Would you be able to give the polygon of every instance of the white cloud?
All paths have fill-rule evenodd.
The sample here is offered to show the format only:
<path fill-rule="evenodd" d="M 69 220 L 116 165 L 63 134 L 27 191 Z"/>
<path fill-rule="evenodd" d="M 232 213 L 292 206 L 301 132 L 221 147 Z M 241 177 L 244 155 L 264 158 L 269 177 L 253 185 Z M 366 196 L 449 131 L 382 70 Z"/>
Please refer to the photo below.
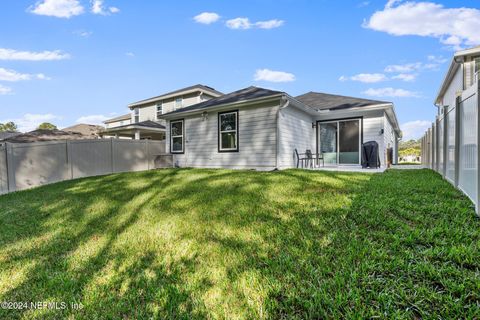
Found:
<path fill-rule="evenodd" d="M 363 92 L 363 94 L 370 96 L 377 97 L 419 97 L 418 93 L 402 89 L 397 89 L 389 87 L 385 88 L 379 88 L 375 89 L 371 88 Z"/>
<path fill-rule="evenodd" d="M 111 118 L 103 115 L 89 115 L 87 116 L 83 116 L 77 119 L 76 122 L 77 123 L 96 124 L 104 125 L 103 124 L 103 120 L 104 121 Z"/>
<path fill-rule="evenodd" d="M 270 29 L 277 28 L 283 25 L 284 23 L 284 21 L 283 20 L 273 19 L 272 20 L 264 21 L 260 21 L 255 23 L 255 26 L 261 29 Z"/>
<path fill-rule="evenodd" d="M 403 134 L 403 140 L 406 141 L 411 139 L 415 139 L 415 140 L 419 139 L 432 124 L 430 121 L 422 120 L 416 120 L 414 121 L 406 122 L 400 126 Z"/>
<path fill-rule="evenodd" d="M 289 73 L 281 71 L 274 71 L 267 69 L 258 69 L 255 74 L 254 76 L 254 80 L 257 81 L 279 82 L 290 82 L 295 81 L 295 76 L 291 73 Z"/>
<path fill-rule="evenodd" d="M 62 52 L 58 50 L 52 51 L 33 52 L 27 51 L 19 51 L 11 49 L 0 48 L 0 60 L 22 60 L 35 61 L 58 60 L 69 59 L 70 55 Z"/>
<path fill-rule="evenodd" d="M 368 20 L 363 23 L 364 27 L 383 32 L 396 36 L 414 35 L 437 38 L 439 41 L 456 49 L 466 46 L 471 46 L 480 44 L 480 10 L 472 8 L 446 8 L 441 4 L 430 2 L 418 2 L 412 1 L 404 2 L 401 0 L 390 0 L 383 10 L 375 12 Z"/>
<path fill-rule="evenodd" d="M 428 61 L 434 62 L 432 63 L 442 64 L 448 61 L 448 59 L 441 56 L 430 55 L 427 57 Z"/>
<path fill-rule="evenodd" d="M 50 80 L 50 78 L 41 73 L 39 74 L 23 74 L 11 69 L 0 68 L 0 81 L 9 81 L 13 82 L 20 81 L 36 79 L 43 80 Z"/>
<path fill-rule="evenodd" d="M 369 5 L 370 3 L 370 1 L 364 1 L 360 3 L 356 6 L 359 8 L 365 7 Z"/>
<path fill-rule="evenodd" d="M 274 19 L 265 21 L 259 21 L 254 23 L 249 20 L 249 18 L 243 17 L 237 17 L 239 18 L 231 19 L 226 21 L 226 26 L 231 29 L 248 29 L 255 28 L 266 29 L 270 29 L 277 28 L 281 26 L 286 22 L 278 19 Z"/>
<path fill-rule="evenodd" d="M 11 88 L 9 87 L 4 86 L 0 84 L 0 95 L 6 95 L 11 94 L 13 93 Z"/>
<path fill-rule="evenodd" d="M 361 82 L 364 83 L 375 83 L 385 81 L 389 79 L 383 74 L 377 73 L 369 74 L 371 73 L 362 73 L 350 77 L 342 76 L 338 79 L 341 81 L 348 81 L 348 80 Z"/>
<path fill-rule="evenodd" d="M 204 12 L 194 17 L 194 19 L 197 23 L 206 24 L 211 24 L 219 20 L 221 16 L 216 13 L 212 12 Z"/>
<path fill-rule="evenodd" d="M 70 18 L 70 17 L 82 14 L 85 10 L 78 0 L 42 0 L 44 1 L 39 1 L 33 6 L 28 9 L 30 12 L 35 14 L 40 15 L 52 16 L 62 18 Z"/>
<path fill-rule="evenodd" d="M 386 72 L 400 72 L 404 73 L 413 72 L 418 70 L 422 68 L 423 64 L 419 62 L 415 63 L 410 63 L 399 65 L 389 65 L 383 70 Z"/>
<path fill-rule="evenodd" d="M 112 13 L 117 13 L 121 10 L 115 7 L 110 7 L 106 8 L 103 3 L 105 1 L 101 0 L 91 0 L 91 11 L 93 14 L 104 15 L 108 15 Z"/>
<path fill-rule="evenodd" d="M 239 18 L 231 19 L 226 21 L 226 26 L 231 29 L 249 29 L 253 26 L 252 25 L 248 18 L 240 17 Z"/>
<path fill-rule="evenodd" d="M 73 34 L 86 38 L 90 37 L 93 33 L 94 32 L 83 30 L 77 30 L 73 32 Z"/>
<path fill-rule="evenodd" d="M 14 119 L 10 119 L 0 120 L 0 123 L 4 123 L 6 122 L 13 121 L 18 126 L 18 130 L 22 132 L 26 132 L 34 130 L 38 127 L 38 125 L 44 122 L 50 122 L 57 121 L 62 119 L 62 117 L 56 115 L 50 114 L 33 114 L 27 113 L 20 118 Z"/>
<path fill-rule="evenodd" d="M 397 75 L 392 77 L 392 79 L 401 80 L 407 82 L 411 82 L 416 80 L 417 74 L 416 74 L 401 73 Z"/>
<path fill-rule="evenodd" d="M 136 55 L 132 52 L 126 52 L 125 55 L 129 57 L 133 57 Z"/>

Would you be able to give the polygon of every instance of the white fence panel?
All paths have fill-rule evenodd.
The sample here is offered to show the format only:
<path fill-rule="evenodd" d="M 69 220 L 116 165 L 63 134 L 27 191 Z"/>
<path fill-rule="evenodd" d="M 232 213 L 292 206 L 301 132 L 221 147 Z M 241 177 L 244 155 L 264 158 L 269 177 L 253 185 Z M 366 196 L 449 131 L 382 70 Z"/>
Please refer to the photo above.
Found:
<path fill-rule="evenodd" d="M 25 189 L 55 182 L 77 178 L 107 174 L 114 172 L 121 172 L 138 171 L 172 166 L 172 161 L 157 161 L 160 157 L 165 157 L 165 141 L 161 141 L 105 139 L 93 140 L 57 141 L 16 144 L 8 143 L 0 146 L 0 194 L 12 191 Z"/>
<path fill-rule="evenodd" d="M 455 124 L 455 113 L 456 111 L 454 107 L 448 111 L 447 115 L 447 139 L 446 144 L 447 148 L 446 157 L 447 155 L 446 164 L 446 178 L 453 184 L 455 180 L 455 129 L 456 131 Z"/>
<path fill-rule="evenodd" d="M 113 151 L 114 164 L 113 168 L 114 172 L 122 172 L 137 171 L 148 170 L 147 144 L 147 140 L 139 141 L 118 140 L 114 140 Z"/>
<path fill-rule="evenodd" d="M 460 116 L 459 157 L 460 166 L 459 175 L 459 187 L 477 204 L 477 121 L 477 96 L 474 95 L 461 102 L 460 107 Z"/>
<path fill-rule="evenodd" d="M 66 143 L 51 142 L 39 142 L 35 143 L 15 144 L 7 144 L 11 147 L 12 161 L 9 161 L 8 165 L 13 167 L 8 170 L 13 170 L 15 189 L 19 190 L 55 182 L 65 180 L 70 178 L 70 172 L 67 159 L 67 152 Z"/>
<path fill-rule="evenodd" d="M 106 139 L 104 140 L 81 140 L 68 142 L 69 146 L 69 151 L 71 162 L 72 178 L 76 178 L 100 175 L 112 172 L 112 149 L 111 147 L 112 141 Z"/>

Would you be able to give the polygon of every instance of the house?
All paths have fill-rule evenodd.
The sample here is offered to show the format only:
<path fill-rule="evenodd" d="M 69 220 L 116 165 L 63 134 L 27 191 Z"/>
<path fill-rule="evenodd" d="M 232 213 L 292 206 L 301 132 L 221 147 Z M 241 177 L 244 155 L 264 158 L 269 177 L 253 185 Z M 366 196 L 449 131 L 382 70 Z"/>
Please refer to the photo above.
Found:
<path fill-rule="evenodd" d="M 170 92 L 154 97 L 142 100 L 129 104 L 128 107 L 131 111 L 128 115 L 112 118 L 105 121 L 106 129 L 103 133 L 103 136 L 111 136 L 119 138 L 165 140 L 165 121 L 159 117 L 163 114 L 197 104 L 222 95 L 222 93 L 208 86 L 198 84 Z"/>
<path fill-rule="evenodd" d="M 98 125 L 84 124 L 77 124 L 72 126 L 62 129 L 63 131 L 80 133 L 81 134 L 87 138 L 99 138 L 101 134 L 102 131 L 104 131 L 104 127 Z"/>
<path fill-rule="evenodd" d="M 455 106 L 456 100 L 466 90 L 471 89 L 473 85 L 477 83 L 479 79 L 480 69 L 480 46 L 477 47 L 456 52 L 451 62 L 447 73 L 440 88 L 434 103 L 437 108 L 437 113 L 439 116 L 448 111 L 448 107 L 452 107 Z"/>
<path fill-rule="evenodd" d="M 265 170 L 291 168 L 296 166 L 295 148 L 304 153 L 307 149 L 323 154 L 326 166 L 360 166 L 362 155 L 362 143 L 371 140 L 378 142 L 381 165 L 385 167 L 388 152 L 392 152 L 394 164 L 398 154 L 398 141 L 401 135 L 393 104 L 389 102 L 363 99 L 315 92 L 310 92 L 297 97 L 293 97 L 284 92 L 255 87 L 249 87 L 181 108 L 165 110 L 158 118 L 166 120 L 166 150 L 173 155 L 175 164 L 180 167 L 247 168 Z"/>

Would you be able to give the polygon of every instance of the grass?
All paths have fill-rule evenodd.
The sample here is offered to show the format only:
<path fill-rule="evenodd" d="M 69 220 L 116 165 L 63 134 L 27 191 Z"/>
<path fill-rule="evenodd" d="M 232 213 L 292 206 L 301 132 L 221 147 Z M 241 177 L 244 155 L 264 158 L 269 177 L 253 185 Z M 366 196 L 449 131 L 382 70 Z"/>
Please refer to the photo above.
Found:
<path fill-rule="evenodd" d="M 0 318 L 54 319 L 69 317 L 73 319 L 210 318 L 214 319 L 299 318 L 480 318 L 480 225 L 469 200 L 434 172 L 427 170 L 392 170 L 380 174 L 320 172 L 293 170 L 275 172 L 181 169 L 111 175 L 64 182 L 0 197 L 0 301 L 38 301 L 82 303 L 83 309 L 0 310 Z"/>

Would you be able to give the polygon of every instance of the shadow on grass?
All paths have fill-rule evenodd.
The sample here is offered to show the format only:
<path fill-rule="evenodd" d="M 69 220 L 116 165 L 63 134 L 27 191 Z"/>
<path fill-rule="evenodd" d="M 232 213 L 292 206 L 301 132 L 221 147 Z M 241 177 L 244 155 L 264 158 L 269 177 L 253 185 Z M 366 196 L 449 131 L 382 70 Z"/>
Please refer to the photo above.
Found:
<path fill-rule="evenodd" d="M 0 301 L 50 301 L 81 302 L 85 307 L 81 310 L 0 311 L 0 317 L 58 318 L 72 315 L 78 318 L 307 318 L 393 315 L 432 315 L 420 309 L 438 311 L 433 303 L 412 301 L 420 276 L 432 276 L 431 267 L 453 259 L 462 259 L 462 254 L 454 250 L 448 255 L 437 255 L 434 250 L 454 245 L 457 240 L 479 235 L 470 228 L 453 239 L 450 233 L 442 234 L 455 218 L 454 224 L 470 221 L 467 201 L 429 172 L 375 175 L 295 170 L 271 172 L 177 169 L 105 176 L 71 181 L 0 197 L 0 216 Z M 440 302 L 449 304 L 432 293 L 428 282 L 422 289 Z M 450 269 L 444 271 L 432 283 L 443 283 Z M 405 282 L 395 282 L 395 276 L 405 277 Z M 424 264 L 411 256 L 421 254 Z M 449 196 L 460 200 L 453 202 L 444 201 Z M 411 272 L 412 260 L 419 269 Z M 457 274 L 453 284 L 463 279 Z M 381 294 L 391 290 L 391 296 Z M 470 253 L 469 260 L 478 256 Z"/>

